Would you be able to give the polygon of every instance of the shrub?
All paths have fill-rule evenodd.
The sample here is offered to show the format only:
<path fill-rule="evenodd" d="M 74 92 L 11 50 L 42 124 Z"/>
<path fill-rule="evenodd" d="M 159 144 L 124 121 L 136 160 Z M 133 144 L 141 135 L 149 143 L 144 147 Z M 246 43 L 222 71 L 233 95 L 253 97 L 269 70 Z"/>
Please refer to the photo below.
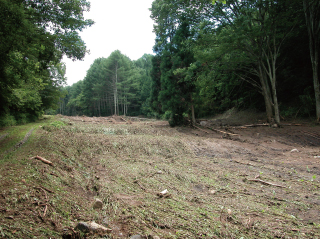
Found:
<path fill-rule="evenodd" d="M 0 127 L 13 126 L 17 124 L 17 123 L 14 116 L 13 116 L 9 114 L 4 114 L 6 115 L 0 116 Z"/>

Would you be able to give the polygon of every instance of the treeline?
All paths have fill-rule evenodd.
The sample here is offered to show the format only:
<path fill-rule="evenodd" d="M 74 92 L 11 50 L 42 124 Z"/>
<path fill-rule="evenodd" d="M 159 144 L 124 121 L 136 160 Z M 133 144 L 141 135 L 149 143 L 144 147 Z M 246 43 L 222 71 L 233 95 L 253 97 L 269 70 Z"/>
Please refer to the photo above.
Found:
<path fill-rule="evenodd" d="M 45 110 L 57 108 L 57 104 L 61 95 L 61 90 L 64 83 L 65 65 L 60 61 L 64 55 L 75 60 L 81 59 L 85 56 L 86 48 L 84 43 L 77 32 L 92 25 L 93 21 L 83 19 L 83 11 L 89 11 L 91 5 L 85 0 L 74 0 L 70 1 L 58 0 L 53 1 L 47 0 L 0 0 L 0 115 L 0 127 L 3 126 L 25 123 L 36 119 L 43 114 Z"/>
<path fill-rule="evenodd" d="M 134 62 L 117 50 L 107 58 L 96 59 L 83 80 L 71 86 L 62 87 L 65 82 L 65 65 L 60 61 L 64 55 L 75 60 L 84 58 L 86 51 L 85 44 L 77 33 L 94 23 L 90 20 L 83 19 L 83 12 L 89 10 L 90 4 L 85 0 L 62 1 L 36 0 L 0 0 L 0 126 L 11 125 L 30 121 L 49 111 L 69 115 L 103 116 L 116 114 L 127 115 L 142 115 L 167 118 L 172 126 L 182 124 L 186 116 L 194 122 L 196 118 L 215 114 L 234 107 L 242 109 L 253 108 L 266 111 L 268 121 L 280 125 L 281 118 L 292 116 L 311 116 L 320 119 L 319 55 L 320 37 L 320 1 L 316 0 L 228 0 L 224 1 L 200 0 L 156 0 L 152 2 L 151 17 L 155 21 L 154 30 L 156 37 L 154 49 L 155 55 L 146 55 Z"/>
<path fill-rule="evenodd" d="M 60 113 L 71 115 L 83 114 L 94 116 L 118 114 L 133 115 L 139 114 L 167 118 L 172 126 L 182 124 L 186 116 L 194 122 L 196 118 L 215 114 L 234 107 L 241 109 L 253 108 L 265 111 L 269 122 L 280 124 L 281 118 L 303 116 L 320 118 L 320 101 L 318 71 L 320 28 L 320 1 L 282 0 L 277 1 L 265 0 L 248 0 L 244 1 L 230 0 L 224 1 L 200 0 L 155 0 L 152 5 L 151 16 L 155 23 L 156 42 L 154 48 L 155 56 L 146 55 L 137 61 L 132 61 L 118 51 L 113 52 L 110 57 L 98 59 L 93 63 L 84 80 L 66 88 L 69 93 L 67 97 L 61 101 Z"/>
<path fill-rule="evenodd" d="M 266 111 L 268 121 L 280 124 L 281 117 L 294 116 L 315 116 L 320 117 L 320 100 L 318 69 L 320 35 L 320 0 L 248 0 L 244 1 L 232 0 L 223 1 L 201 0 L 182 1 L 178 0 L 155 0 L 152 5 L 151 16 L 155 22 L 156 44 L 154 48 L 156 55 L 153 66 L 153 80 L 155 88 L 152 89 L 152 108 L 160 113 L 167 114 L 171 125 L 181 124 L 184 114 L 188 114 L 190 119 L 199 116 L 209 115 L 232 107 L 244 108 L 253 107 Z"/>
<path fill-rule="evenodd" d="M 107 58 L 99 58 L 94 61 L 83 80 L 76 83 L 71 86 L 67 86 L 64 90 L 67 91 L 67 96 L 60 100 L 59 114 L 70 115 L 106 116 L 109 115 L 148 115 L 152 114 L 148 105 L 150 95 L 151 83 L 152 55 L 145 55 L 136 61 L 132 61 L 118 50 L 116 50 Z"/>

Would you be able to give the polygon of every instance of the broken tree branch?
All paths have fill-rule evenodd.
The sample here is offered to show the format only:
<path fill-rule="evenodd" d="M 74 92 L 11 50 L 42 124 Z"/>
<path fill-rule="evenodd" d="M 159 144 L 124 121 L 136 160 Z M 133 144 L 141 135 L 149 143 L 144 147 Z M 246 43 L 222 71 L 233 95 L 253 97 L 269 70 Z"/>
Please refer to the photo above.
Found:
<path fill-rule="evenodd" d="M 266 185 L 277 186 L 275 187 L 287 188 L 284 186 L 280 185 L 271 183 L 258 179 L 246 179 L 249 181 L 259 182 Z"/>
<path fill-rule="evenodd" d="M 36 159 L 38 159 L 45 163 L 50 165 L 53 166 L 53 163 L 52 162 L 41 157 L 37 155 L 38 156 L 33 157 Z"/>
<path fill-rule="evenodd" d="M 225 135 L 234 136 L 239 136 L 239 134 L 228 133 L 228 132 L 223 131 L 212 128 L 208 128 L 219 133 L 221 133 Z"/>
<path fill-rule="evenodd" d="M 198 129 L 199 129 L 199 130 L 204 132 L 208 134 L 209 134 L 209 132 L 205 130 L 200 128 L 201 127 L 193 126 Z"/>
<path fill-rule="evenodd" d="M 47 211 L 47 207 L 48 207 L 46 203 L 45 207 L 44 212 L 42 217 L 45 217 Z"/>
<path fill-rule="evenodd" d="M 142 189 L 145 191 L 146 191 L 146 188 L 145 188 L 140 184 L 138 180 L 135 180 L 134 183 L 137 183 L 140 187 Z"/>
<path fill-rule="evenodd" d="M 257 127 L 266 126 L 270 126 L 270 124 L 264 123 L 260 124 L 253 124 L 249 125 L 237 126 L 231 127 L 234 128 L 239 128 L 244 129 L 250 127 Z"/>

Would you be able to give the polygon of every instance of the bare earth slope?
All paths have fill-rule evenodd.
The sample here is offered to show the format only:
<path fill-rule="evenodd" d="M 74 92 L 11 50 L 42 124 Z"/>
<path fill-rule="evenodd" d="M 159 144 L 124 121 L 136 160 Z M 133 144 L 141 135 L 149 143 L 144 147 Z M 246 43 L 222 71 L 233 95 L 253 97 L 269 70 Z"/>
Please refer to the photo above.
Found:
<path fill-rule="evenodd" d="M 40 122 L 28 140 L 17 149 L 11 150 L 6 146 L 12 137 L 6 130 L 0 131 L 1 158 L 0 209 L 0 238 L 62 238 L 122 238 L 129 238 L 134 235 L 139 235 L 143 238 L 320 238 L 320 127 L 305 123 L 288 123 L 279 129 L 271 128 L 259 122 L 259 126 L 250 125 L 246 122 L 233 123 L 224 119 L 202 121 L 198 128 L 182 127 L 170 128 L 167 122 L 124 117 L 68 117 L 58 116 L 50 121 Z M 107 234 L 81 233 L 74 229 L 79 221 L 93 221 L 113 230 Z M 36 154 L 53 162 L 53 167 L 33 158 Z M 103 205 L 102 209 L 93 209 L 92 204 L 96 198 L 101 199 Z M 247 127 L 239 127 L 242 123 L 246 123 Z M 165 190 L 169 191 L 163 195 L 159 193 Z"/>

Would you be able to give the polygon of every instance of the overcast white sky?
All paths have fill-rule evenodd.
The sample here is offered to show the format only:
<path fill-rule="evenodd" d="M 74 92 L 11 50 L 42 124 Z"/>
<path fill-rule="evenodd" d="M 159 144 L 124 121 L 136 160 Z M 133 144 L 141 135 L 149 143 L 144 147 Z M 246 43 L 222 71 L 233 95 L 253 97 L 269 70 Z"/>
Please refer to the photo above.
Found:
<path fill-rule="evenodd" d="M 90 12 L 85 12 L 85 18 L 94 20 L 95 24 L 89 28 L 83 30 L 80 34 L 91 54 L 87 54 L 83 61 L 77 61 L 73 62 L 69 59 L 65 58 L 63 60 L 66 64 L 66 70 L 67 84 L 71 85 L 76 82 L 84 79 L 87 71 L 94 60 L 100 57 L 108 57 L 113 51 L 118 50 L 123 54 L 127 56 L 132 60 L 137 60 L 145 54 L 153 54 L 153 48 L 155 41 L 155 35 L 153 32 L 153 22 L 150 17 L 151 13 L 150 10 L 153 0 L 139 0 L 135 1 L 129 0 L 88 0 L 92 3 Z"/>

